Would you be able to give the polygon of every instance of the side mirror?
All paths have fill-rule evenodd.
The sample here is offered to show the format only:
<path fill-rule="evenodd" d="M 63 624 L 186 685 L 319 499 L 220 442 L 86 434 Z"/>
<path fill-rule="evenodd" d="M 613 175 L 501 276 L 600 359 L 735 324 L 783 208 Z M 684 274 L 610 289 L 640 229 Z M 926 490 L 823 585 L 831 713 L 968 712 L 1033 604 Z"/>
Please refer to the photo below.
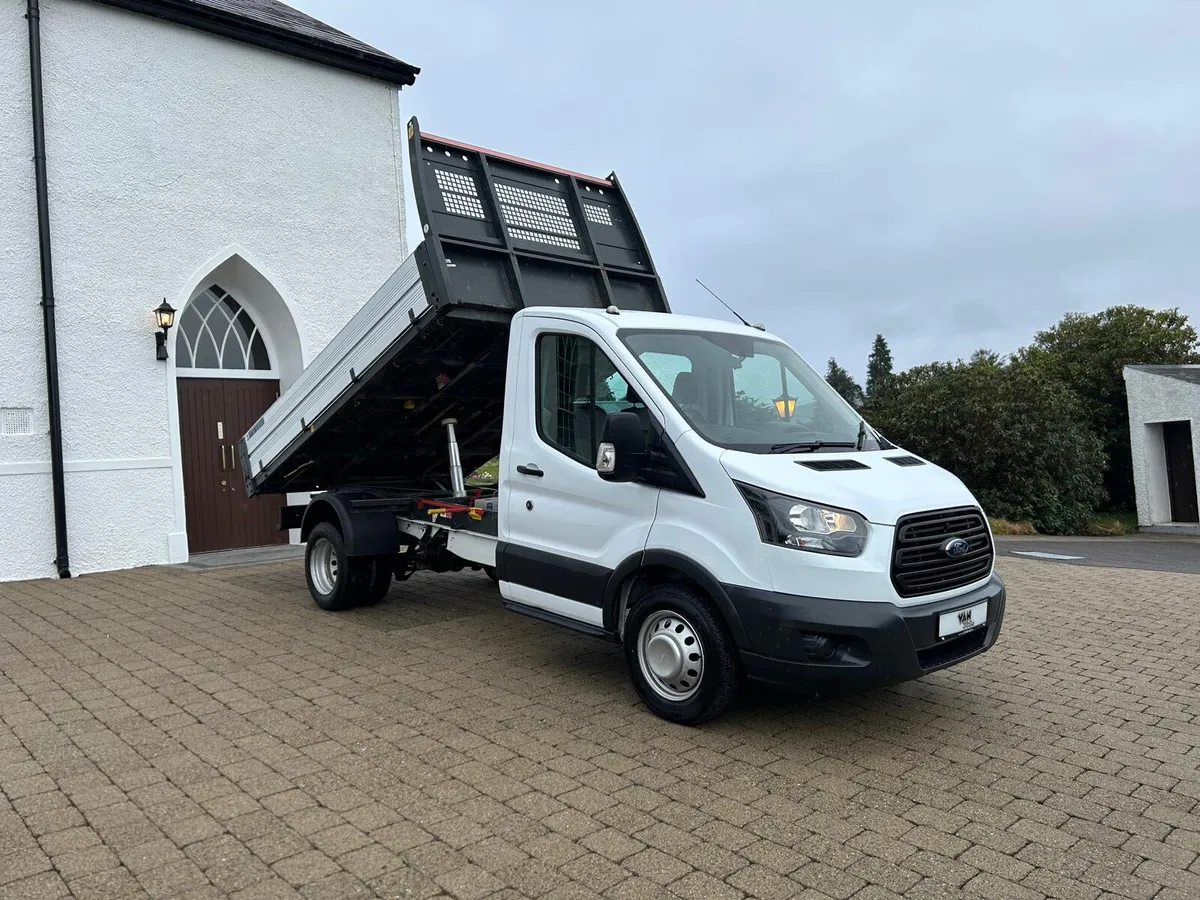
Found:
<path fill-rule="evenodd" d="M 610 413 L 605 419 L 601 431 L 596 460 L 596 470 L 602 479 L 617 482 L 627 482 L 633 480 L 645 458 L 646 442 L 639 417 L 630 411 Z"/>

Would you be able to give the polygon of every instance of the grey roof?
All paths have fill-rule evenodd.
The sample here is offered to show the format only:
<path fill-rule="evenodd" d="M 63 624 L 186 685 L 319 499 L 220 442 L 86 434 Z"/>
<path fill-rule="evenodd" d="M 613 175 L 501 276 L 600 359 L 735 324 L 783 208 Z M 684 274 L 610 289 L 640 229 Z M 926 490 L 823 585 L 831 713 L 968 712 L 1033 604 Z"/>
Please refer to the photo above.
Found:
<path fill-rule="evenodd" d="M 95 0 L 104 4 L 131 10 L 211 33 L 388 82 L 400 86 L 413 84 L 419 68 L 406 63 L 277 0 Z"/>
<path fill-rule="evenodd" d="M 1200 385 L 1200 365 L 1131 365 L 1126 368 Z"/>

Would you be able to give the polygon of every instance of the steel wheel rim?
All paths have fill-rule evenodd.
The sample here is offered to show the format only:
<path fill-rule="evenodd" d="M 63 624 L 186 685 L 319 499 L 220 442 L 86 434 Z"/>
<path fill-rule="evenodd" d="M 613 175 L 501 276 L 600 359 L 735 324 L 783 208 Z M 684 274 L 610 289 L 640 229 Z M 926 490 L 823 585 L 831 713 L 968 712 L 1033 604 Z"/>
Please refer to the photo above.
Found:
<path fill-rule="evenodd" d="M 659 610 L 648 616 L 639 629 L 637 651 L 639 666 L 643 676 L 654 692 L 664 699 L 674 702 L 683 702 L 694 696 L 700 688 L 704 673 L 704 649 L 696 628 L 683 616 L 671 610 Z"/>
<path fill-rule="evenodd" d="M 320 538 L 313 546 L 309 560 L 310 575 L 314 585 L 322 595 L 332 594 L 337 584 L 339 569 L 338 556 L 332 544 L 328 539 Z"/>

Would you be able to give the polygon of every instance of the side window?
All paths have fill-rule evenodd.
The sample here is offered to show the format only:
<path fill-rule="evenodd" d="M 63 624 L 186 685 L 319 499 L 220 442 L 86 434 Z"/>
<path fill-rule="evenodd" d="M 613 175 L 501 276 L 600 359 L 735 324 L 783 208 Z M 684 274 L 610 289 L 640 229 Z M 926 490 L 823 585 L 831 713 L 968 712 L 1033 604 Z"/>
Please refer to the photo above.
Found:
<path fill-rule="evenodd" d="M 543 440 L 573 458 L 589 466 L 593 464 L 604 419 L 609 413 L 628 409 L 633 405 L 627 401 L 628 384 L 605 354 L 591 340 L 573 335 L 549 334 L 540 337 L 537 346 L 537 393 L 539 434 Z"/>

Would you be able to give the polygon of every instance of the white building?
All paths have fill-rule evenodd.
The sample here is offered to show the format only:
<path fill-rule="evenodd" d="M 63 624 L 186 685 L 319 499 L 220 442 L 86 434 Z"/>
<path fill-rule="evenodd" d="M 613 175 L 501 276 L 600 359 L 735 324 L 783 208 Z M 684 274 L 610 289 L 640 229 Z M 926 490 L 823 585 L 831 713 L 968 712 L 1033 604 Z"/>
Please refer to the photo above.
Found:
<path fill-rule="evenodd" d="M 1148 365 L 1124 367 L 1124 379 L 1127 387 L 1132 455 L 1139 526 L 1144 530 L 1177 533 L 1200 534 L 1200 499 L 1198 495 L 1196 471 L 1200 466 L 1200 449 L 1195 438 L 1200 434 L 1200 365 Z"/>
<path fill-rule="evenodd" d="M 246 499 L 234 454 L 241 434 L 406 256 L 399 88 L 412 83 L 418 70 L 273 0 L 0 0 L 0 233 L 0 581 L 183 561 L 196 551 L 286 541 L 275 528 L 277 502 Z M 39 24 L 48 210 L 62 453 L 62 502 L 56 504 L 50 353 L 46 349 L 35 145 L 36 68 L 30 32 Z M 169 359 L 156 359 L 156 307 L 165 300 L 179 312 L 164 341 Z"/>

